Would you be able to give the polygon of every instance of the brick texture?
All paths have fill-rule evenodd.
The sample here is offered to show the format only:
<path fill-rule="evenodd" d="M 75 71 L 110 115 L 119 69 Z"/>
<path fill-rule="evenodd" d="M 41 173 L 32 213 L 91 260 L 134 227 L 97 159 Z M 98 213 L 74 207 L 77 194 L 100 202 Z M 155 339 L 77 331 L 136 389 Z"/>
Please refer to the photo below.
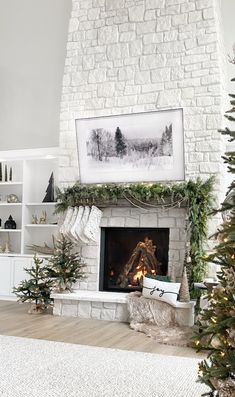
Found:
<path fill-rule="evenodd" d="M 216 1 L 192 0 L 171 1 L 157 0 L 73 0 L 73 4 L 68 35 L 67 54 L 65 65 L 61 106 L 60 146 L 63 154 L 60 161 L 60 182 L 63 186 L 79 179 L 76 143 L 75 118 L 155 110 L 169 108 L 182 107 L 184 114 L 185 158 L 186 179 L 194 179 L 199 175 L 203 178 L 213 175 L 222 175 L 222 164 L 218 160 L 223 152 L 222 142 L 216 131 L 222 125 L 224 85 L 224 69 L 221 39 L 218 7 Z M 220 189 L 220 177 L 216 189 Z M 215 156 L 210 156 L 212 149 Z"/>
<path fill-rule="evenodd" d="M 221 136 L 217 131 L 223 124 L 225 89 L 225 65 L 218 5 L 216 0 L 73 0 L 69 30 L 61 102 L 60 146 L 61 150 L 59 181 L 62 187 L 72 184 L 79 179 L 75 124 L 76 118 L 149 111 L 171 108 L 182 107 L 184 116 L 185 180 L 195 179 L 199 176 L 205 179 L 212 175 L 216 176 L 216 194 L 218 198 L 223 190 L 223 166 L 220 159 L 224 151 L 224 143 Z M 158 218 L 158 226 L 170 227 L 172 236 L 169 256 L 171 268 L 173 262 L 181 274 L 184 240 L 182 229 L 185 220 L 178 214 L 167 218 Z M 87 259 L 90 272 L 86 281 L 81 283 L 81 289 L 98 289 L 98 246 L 88 246 L 83 248 L 83 256 Z M 147 221 L 141 213 L 136 215 L 134 209 L 128 214 L 114 213 L 102 218 L 103 226 L 143 226 Z M 97 310 L 93 310 L 92 316 L 97 317 Z"/>

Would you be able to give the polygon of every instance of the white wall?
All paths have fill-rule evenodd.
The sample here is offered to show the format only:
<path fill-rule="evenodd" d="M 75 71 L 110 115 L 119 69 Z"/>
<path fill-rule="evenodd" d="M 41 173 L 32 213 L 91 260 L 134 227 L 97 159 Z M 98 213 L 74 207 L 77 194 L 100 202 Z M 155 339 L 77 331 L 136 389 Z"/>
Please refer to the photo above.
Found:
<path fill-rule="evenodd" d="M 0 52 L 1 56 L 0 69 L 0 150 L 18 149 L 51 146 L 58 146 L 59 132 L 59 107 L 61 92 L 61 83 L 63 72 L 67 34 L 67 28 L 71 5 L 71 0 L 0 0 Z M 232 45 L 235 41 L 235 27 L 234 23 L 235 7 L 235 0 L 222 0 L 223 15 L 225 34 L 226 53 L 232 53 Z M 235 66 L 229 65 L 229 77 L 232 78 L 235 74 Z"/>
<path fill-rule="evenodd" d="M 222 123 L 225 74 L 223 64 L 223 50 L 220 22 L 221 11 L 214 0 L 193 0 L 187 1 L 173 0 L 132 0 L 132 7 L 126 0 L 96 0 L 92 2 L 85 0 L 73 0 L 69 29 L 66 61 L 61 108 L 60 146 L 61 151 L 59 179 L 61 183 L 72 183 L 79 179 L 75 124 L 77 118 L 117 114 L 144 112 L 167 108 L 183 107 L 184 113 L 185 163 L 185 179 L 193 179 L 200 175 L 204 178 L 215 175 L 222 179 L 222 167 L 220 163 L 221 156 L 224 152 L 221 135 L 217 130 Z"/>
<path fill-rule="evenodd" d="M 67 30 L 71 4 L 71 0 L 0 0 L 0 52 L 1 56 L 0 69 L 0 150 L 18 149 L 57 146 L 59 133 L 59 107 L 67 37 Z"/>
<path fill-rule="evenodd" d="M 235 54 L 233 54 L 233 45 L 235 42 L 235 26 L 234 22 L 235 8 L 235 0 L 222 0 L 222 16 L 223 20 L 224 34 L 225 50 L 227 54 L 233 57 L 234 56 L 235 58 Z M 231 64 L 228 63 L 228 75 L 230 79 L 234 77 L 235 77 L 235 66 Z M 235 83 L 231 84 L 232 93 L 233 92 L 235 92 Z"/>
<path fill-rule="evenodd" d="M 233 53 L 233 46 L 235 42 L 235 26 L 234 22 L 235 8 L 235 0 L 222 0 L 222 13 L 224 32 L 224 36 L 225 50 L 227 55 L 231 57 L 235 57 L 235 53 Z M 235 77 L 235 65 L 228 62 L 227 61 L 228 79 L 230 80 Z M 225 184 L 226 188 L 231 184 L 234 178 L 233 174 L 226 172 L 225 179 Z M 229 92 L 235 94 L 235 82 L 231 82 L 228 86 Z M 227 142 L 227 151 L 235 150 L 235 143 Z M 234 123 L 229 124 L 227 120 L 224 119 L 223 125 L 234 129 Z M 228 105 L 226 111 L 229 107 Z"/>

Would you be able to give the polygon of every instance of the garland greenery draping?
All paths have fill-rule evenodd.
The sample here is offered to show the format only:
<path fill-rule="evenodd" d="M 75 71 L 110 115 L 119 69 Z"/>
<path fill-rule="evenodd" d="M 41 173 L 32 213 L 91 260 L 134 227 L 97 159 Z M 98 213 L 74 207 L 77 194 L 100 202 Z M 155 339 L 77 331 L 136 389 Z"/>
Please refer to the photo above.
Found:
<path fill-rule="evenodd" d="M 137 207 L 144 208 L 149 208 L 150 206 L 163 208 L 184 207 L 188 208 L 188 221 L 190 232 L 191 279 L 191 282 L 197 282 L 202 280 L 205 270 L 205 261 L 203 260 L 204 252 L 203 246 L 207 237 L 207 229 L 208 217 L 212 210 L 213 197 L 212 193 L 214 180 L 211 178 L 205 181 L 198 179 L 195 181 L 190 180 L 186 182 L 178 183 L 154 183 L 120 184 L 104 184 L 84 185 L 77 182 L 74 185 L 63 190 L 57 189 L 57 196 L 56 213 L 64 212 L 69 206 L 90 205 L 94 205 L 103 207 L 111 205 L 117 205 L 119 200 L 125 199 Z"/>

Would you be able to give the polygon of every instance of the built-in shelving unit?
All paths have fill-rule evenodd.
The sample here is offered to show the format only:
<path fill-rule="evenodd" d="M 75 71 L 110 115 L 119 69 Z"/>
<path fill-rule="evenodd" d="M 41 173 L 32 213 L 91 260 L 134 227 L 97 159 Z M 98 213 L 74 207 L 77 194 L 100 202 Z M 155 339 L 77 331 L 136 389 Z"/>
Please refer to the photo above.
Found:
<path fill-rule="evenodd" d="M 25 226 L 25 227 L 32 228 L 53 228 L 53 227 L 57 228 L 59 226 L 56 224 L 28 224 L 26 225 Z"/>
<path fill-rule="evenodd" d="M 0 229 L 0 233 L 4 233 L 2 232 L 7 233 L 11 233 L 20 232 L 23 230 L 21 229 Z"/>
<path fill-rule="evenodd" d="M 57 178 L 58 162 L 56 148 L 51 149 L 29 150 L 22 151 L 0 152 L 0 161 L 2 165 L 2 181 L 0 181 L 0 217 L 1 221 L 0 236 L 0 299 L 6 299 L 13 298 L 12 287 L 17 284 L 27 276 L 24 269 L 32 265 L 34 253 L 33 246 L 44 246 L 45 242 L 48 246 L 53 246 L 53 239 L 57 236 L 58 232 L 57 217 L 54 213 L 55 207 L 55 202 L 43 202 L 46 192 L 51 174 L 53 171 L 54 179 L 54 185 L 58 185 Z M 16 223 L 16 229 L 5 229 L 4 225 L 10 214 Z M 17 202 L 8 202 L 10 195 L 17 196 Z M 10 167 L 12 170 L 12 180 L 9 182 L 10 172 Z M 10 248 L 10 252 L 4 252 L 6 245 Z M 7 180 L 5 180 L 5 169 L 7 172 Z M 45 258 L 49 255 L 39 254 L 41 256 Z M 40 217 L 42 222 L 45 222 L 46 215 L 46 223 L 40 223 Z M 35 225 L 35 218 L 39 222 Z"/>
<path fill-rule="evenodd" d="M 22 203 L 14 203 L 0 202 L 0 206 L 5 206 L 9 207 L 22 206 Z"/>
<path fill-rule="evenodd" d="M 44 202 L 42 203 L 26 203 L 26 206 L 38 206 L 42 207 L 43 206 L 47 207 L 50 206 L 54 207 L 55 203 L 51 202 Z"/>
<path fill-rule="evenodd" d="M 11 182 L 0 182 L 0 186 L 12 186 L 19 185 L 23 185 L 23 182 L 19 181 L 18 182 L 14 182 L 10 181 Z"/>

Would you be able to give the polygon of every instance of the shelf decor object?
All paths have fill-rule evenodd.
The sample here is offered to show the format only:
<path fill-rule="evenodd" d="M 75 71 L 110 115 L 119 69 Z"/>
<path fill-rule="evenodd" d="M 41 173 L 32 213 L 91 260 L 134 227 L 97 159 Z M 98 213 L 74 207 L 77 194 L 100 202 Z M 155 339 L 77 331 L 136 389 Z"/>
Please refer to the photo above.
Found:
<path fill-rule="evenodd" d="M 9 176 L 9 181 L 12 181 L 12 167 L 10 167 Z"/>
<path fill-rule="evenodd" d="M 18 196 L 14 194 L 10 194 L 8 195 L 7 196 L 7 203 L 18 203 L 19 201 Z"/>
<path fill-rule="evenodd" d="M 30 250 L 35 252 L 39 254 L 50 255 L 52 255 L 54 252 L 54 248 L 50 247 L 45 243 L 44 242 L 44 246 L 37 245 L 35 244 L 29 245 L 27 246 Z"/>
<path fill-rule="evenodd" d="M 45 212 L 43 209 L 42 214 L 39 219 L 39 224 L 47 224 L 47 215 L 46 210 Z"/>
<path fill-rule="evenodd" d="M 4 227 L 6 229 L 16 229 L 16 223 L 13 219 L 11 215 L 10 215 L 7 221 L 5 222 Z"/>
<path fill-rule="evenodd" d="M 33 214 L 32 215 L 32 224 L 38 224 L 38 220 L 37 215 Z"/>
<path fill-rule="evenodd" d="M 0 182 L 2 182 L 2 164 L 0 161 Z"/>
<path fill-rule="evenodd" d="M 46 194 L 43 200 L 43 202 L 52 202 L 56 201 L 54 199 L 54 177 L 53 172 L 52 172 L 49 180 L 47 189 L 46 190 Z"/>
<path fill-rule="evenodd" d="M 7 165 L 5 165 L 5 182 L 9 181 L 8 180 L 7 173 Z"/>
<path fill-rule="evenodd" d="M 10 253 L 10 245 L 8 241 L 5 243 L 4 252 L 5 253 L 7 253 L 5 254 Z"/>

